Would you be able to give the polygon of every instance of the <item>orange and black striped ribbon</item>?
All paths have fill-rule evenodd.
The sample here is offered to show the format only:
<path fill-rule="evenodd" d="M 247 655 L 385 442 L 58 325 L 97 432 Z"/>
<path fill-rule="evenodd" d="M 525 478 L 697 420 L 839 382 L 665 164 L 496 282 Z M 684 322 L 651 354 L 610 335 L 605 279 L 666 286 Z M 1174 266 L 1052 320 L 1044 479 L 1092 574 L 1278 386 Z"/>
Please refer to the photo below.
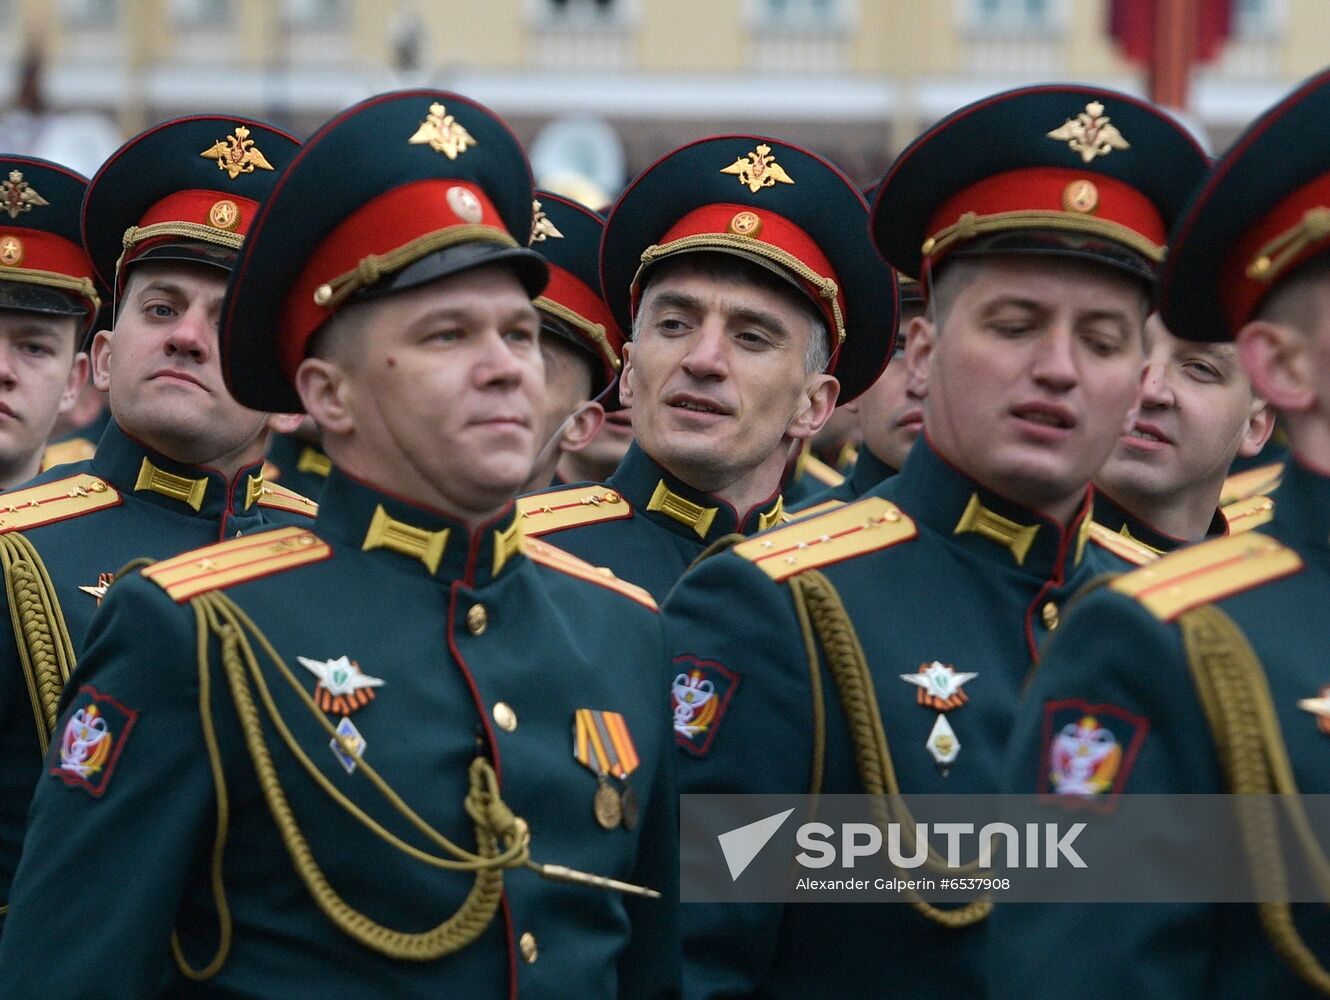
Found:
<path fill-rule="evenodd" d="M 576 710 L 574 732 L 574 757 L 598 776 L 609 774 L 624 780 L 639 766 L 639 759 L 625 720 L 620 713 L 583 708 Z"/>

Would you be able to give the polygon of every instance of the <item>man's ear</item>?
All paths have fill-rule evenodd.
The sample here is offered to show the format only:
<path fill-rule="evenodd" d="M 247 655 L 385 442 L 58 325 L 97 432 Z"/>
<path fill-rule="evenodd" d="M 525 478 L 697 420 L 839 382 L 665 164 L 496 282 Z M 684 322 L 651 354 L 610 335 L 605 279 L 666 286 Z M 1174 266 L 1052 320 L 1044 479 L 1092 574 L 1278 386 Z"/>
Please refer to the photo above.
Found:
<path fill-rule="evenodd" d="M 839 393 L 839 382 L 834 376 L 820 373 L 809 377 L 808 386 L 800 403 L 800 407 L 786 428 L 786 436 L 795 439 L 808 439 L 817 433 L 829 419 L 836 406 L 836 400 Z"/>
<path fill-rule="evenodd" d="M 110 330 L 100 330 L 94 336 L 90 350 L 90 359 L 91 375 L 94 386 L 103 393 L 108 392 L 110 388 L 110 375 L 109 368 L 112 346 L 112 335 Z"/>
<path fill-rule="evenodd" d="M 624 344 L 622 355 L 622 365 L 619 375 L 619 397 L 625 407 L 632 405 L 632 378 L 633 372 L 632 355 L 634 344 L 630 341 Z"/>
<path fill-rule="evenodd" d="M 73 410 L 86 383 L 89 375 L 90 365 L 88 355 L 83 352 L 77 352 L 74 357 L 72 365 L 60 398 L 58 409 L 59 414 L 66 414 Z"/>
<path fill-rule="evenodd" d="M 348 384 L 345 371 L 335 362 L 323 358 L 309 357 L 302 361 L 296 372 L 295 385 L 305 409 L 324 433 L 335 435 L 346 435 L 354 432 L 354 419 L 346 403 Z"/>
<path fill-rule="evenodd" d="M 598 434 L 605 421 L 605 410 L 599 402 L 588 401 L 581 404 L 567 419 L 564 424 L 564 430 L 559 443 L 559 450 L 564 453 L 571 453 L 583 450 Z"/>
<path fill-rule="evenodd" d="M 304 414 L 270 413 L 267 418 L 267 425 L 269 430 L 274 433 L 288 435 L 294 433 L 299 427 L 304 418 Z"/>
<path fill-rule="evenodd" d="M 1240 457 L 1253 457 L 1261 452 L 1273 432 L 1275 424 L 1275 412 L 1260 396 L 1253 398 L 1248 418 L 1238 452 Z"/>
<path fill-rule="evenodd" d="M 1315 401 L 1317 372 L 1304 338 L 1290 325 L 1255 319 L 1238 330 L 1236 342 L 1240 361 L 1252 384 L 1254 391 L 1276 411 L 1301 412 L 1311 408 Z"/>
<path fill-rule="evenodd" d="M 912 317 L 906 332 L 905 361 L 907 368 L 907 391 L 915 394 L 922 398 L 927 395 L 928 375 L 936 348 L 937 334 L 934 323 L 924 316 Z"/>

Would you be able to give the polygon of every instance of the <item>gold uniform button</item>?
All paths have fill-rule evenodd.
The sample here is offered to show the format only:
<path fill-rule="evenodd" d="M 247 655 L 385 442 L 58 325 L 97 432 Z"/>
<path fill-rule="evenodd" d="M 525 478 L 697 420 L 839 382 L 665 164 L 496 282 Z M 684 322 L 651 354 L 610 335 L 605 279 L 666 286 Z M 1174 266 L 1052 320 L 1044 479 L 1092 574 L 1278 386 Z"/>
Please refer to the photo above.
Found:
<path fill-rule="evenodd" d="M 520 936 L 519 943 L 519 949 L 524 960 L 529 964 L 534 964 L 538 957 L 538 950 L 537 941 L 534 935 L 529 932 L 525 932 Z"/>
<path fill-rule="evenodd" d="M 480 636 L 485 632 L 488 624 L 488 617 L 487 612 L 483 605 L 478 603 L 471 606 L 466 615 L 465 621 L 468 629 L 473 636 Z"/>
<path fill-rule="evenodd" d="M 511 733 L 517 728 L 517 717 L 513 709 L 505 702 L 497 702 L 493 709 L 493 716 L 497 725 L 505 731 Z"/>
<path fill-rule="evenodd" d="M 1041 618 L 1044 625 L 1049 631 L 1053 631 L 1058 627 L 1059 621 L 1059 615 L 1057 606 L 1054 602 L 1050 601 L 1043 606 L 1041 613 Z"/>

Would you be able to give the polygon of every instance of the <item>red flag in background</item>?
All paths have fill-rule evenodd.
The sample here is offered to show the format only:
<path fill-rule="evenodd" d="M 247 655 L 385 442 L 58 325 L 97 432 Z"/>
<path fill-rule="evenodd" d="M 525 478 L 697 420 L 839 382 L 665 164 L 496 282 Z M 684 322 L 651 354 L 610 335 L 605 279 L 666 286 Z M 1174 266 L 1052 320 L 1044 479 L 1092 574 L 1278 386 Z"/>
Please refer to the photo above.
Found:
<path fill-rule="evenodd" d="M 1187 85 L 1192 67 L 1196 62 L 1213 60 L 1230 34 L 1233 0 L 1110 0 L 1109 33 L 1129 61 L 1146 65 L 1149 73 L 1152 100 L 1181 109 L 1186 106 Z"/>

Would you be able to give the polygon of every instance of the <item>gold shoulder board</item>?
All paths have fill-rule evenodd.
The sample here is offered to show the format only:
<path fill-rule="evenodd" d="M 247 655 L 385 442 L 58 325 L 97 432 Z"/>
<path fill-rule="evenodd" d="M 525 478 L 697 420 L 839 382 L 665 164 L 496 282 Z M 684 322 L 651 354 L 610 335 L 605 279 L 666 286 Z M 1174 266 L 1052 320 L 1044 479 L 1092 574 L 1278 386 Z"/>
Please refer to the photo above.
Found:
<path fill-rule="evenodd" d="M 51 482 L 32 486 L 0 495 L 0 532 L 21 531 L 121 504 L 120 494 L 99 477 L 86 473 Z"/>
<path fill-rule="evenodd" d="M 332 557 L 332 549 L 306 528 L 288 527 L 232 539 L 160 561 L 143 570 L 143 576 L 162 587 L 179 604 L 200 594 L 284 571 Z"/>
<path fill-rule="evenodd" d="M 48 445 L 44 451 L 41 466 L 43 471 L 59 465 L 69 464 L 90 459 L 94 456 L 96 449 L 96 443 L 86 438 L 77 437 Z"/>
<path fill-rule="evenodd" d="M 837 509 L 845 505 L 845 501 L 835 500 L 827 500 L 809 507 L 795 511 L 782 511 L 780 523 L 787 524 L 793 521 L 817 516 Z"/>
<path fill-rule="evenodd" d="M 1117 578 L 1109 585 L 1115 590 L 1135 598 L 1160 619 L 1170 621 L 1189 610 L 1233 595 L 1299 571 L 1304 565 L 1298 554 L 1267 535 L 1249 532 L 1216 539 L 1178 550 L 1149 565 Z"/>
<path fill-rule="evenodd" d="M 650 593 L 644 589 L 619 578 L 608 568 L 595 566 L 565 551 L 547 543 L 529 537 L 523 539 L 523 550 L 530 559 L 539 564 L 588 581 L 618 592 L 654 610 L 658 606 Z"/>
<path fill-rule="evenodd" d="M 265 481 L 257 502 L 259 506 L 284 510 L 290 512 L 304 514 L 314 518 L 319 508 L 316 502 L 286 487 Z"/>
<path fill-rule="evenodd" d="M 1153 548 L 1135 539 L 1112 530 L 1097 522 L 1091 522 L 1088 534 L 1090 540 L 1128 562 L 1138 567 L 1157 561 L 1161 554 Z"/>
<path fill-rule="evenodd" d="M 917 537 L 918 532 L 914 522 L 895 505 L 881 498 L 868 498 L 811 518 L 805 518 L 737 544 L 732 551 L 754 563 L 776 581 L 782 581 L 803 571 L 895 545 Z"/>
<path fill-rule="evenodd" d="M 566 528 L 631 517 L 633 509 L 618 492 L 602 484 L 590 484 L 541 493 L 518 498 L 517 509 L 523 535 L 531 537 Z"/>
<path fill-rule="evenodd" d="M 802 456 L 799 463 L 801 472 L 810 476 L 814 479 L 828 487 L 835 487 L 841 485 L 845 478 L 843 474 L 826 463 L 810 452 Z"/>
<path fill-rule="evenodd" d="M 1227 521 L 1230 535 L 1234 535 L 1251 530 L 1269 522 L 1274 516 L 1275 501 L 1271 497 L 1255 496 L 1236 501 L 1221 508 L 1221 512 Z"/>
<path fill-rule="evenodd" d="M 1227 477 L 1222 486 L 1219 506 L 1223 508 L 1237 501 L 1273 492 L 1282 479 L 1284 468 L 1283 463 L 1277 462 L 1255 467 Z"/>

